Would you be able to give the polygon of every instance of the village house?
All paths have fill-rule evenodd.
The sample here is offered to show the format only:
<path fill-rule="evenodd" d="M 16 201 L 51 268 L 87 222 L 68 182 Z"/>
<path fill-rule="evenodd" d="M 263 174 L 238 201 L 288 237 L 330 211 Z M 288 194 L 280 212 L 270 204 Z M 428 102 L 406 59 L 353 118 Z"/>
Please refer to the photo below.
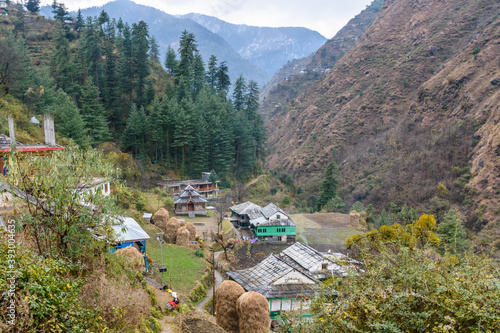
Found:
<path fill-rule="evenodd" d="M 261 241 L 294 243 L 296 235 L 296 225 L 284 211 L 272 203 L 264 207 L 262 207 L 251 202 L 247 202 L 230 207 L 231 213 L 231 222 L 242 229 L 249 229 L 253 232 L 253 236 Z"/>
<path fill-rule="evenodd" d="M 276 255 L 271 254 L 258 264 L 251 268 L 227 273 L 230 278 L 239 284 L 247 291 L 254 291 L 262 294 L 268 299 L 272 318 L 276 317 L 281 312 L 296 311 L 299 315 L 308 316 L 311 298 L 317 295 L 321 287 L 321 281 L 333 275 L 346 276 L 348 268 L 340 265 L 309 246 L 297 242 Z"/>
<path fill-rule="evenodd" d="M 208 216 L 206 209 L 207 200 L 196 191 L 192 186 L 188 185 L 179 195 L 174 197 L 174 210 L 175 214 L 180 215 L 199 215 Z"/>
<path fill-rule="evenodd" d="M 175 181 L 172 179 L 165 178 L 162 182 L 157 183 L 158 187 L 167 191 L 171 195 L 175 195 L 180 193 L 185 190 L 186 186 L 190 186 L 196 190 L 200 194 L 208 198 L 210 196 L 216 196 L 219 190 L 218 185 L 219 181 L 211 182 L 209 180 L 211 172 L 201 172 L 201 179 Z"/>

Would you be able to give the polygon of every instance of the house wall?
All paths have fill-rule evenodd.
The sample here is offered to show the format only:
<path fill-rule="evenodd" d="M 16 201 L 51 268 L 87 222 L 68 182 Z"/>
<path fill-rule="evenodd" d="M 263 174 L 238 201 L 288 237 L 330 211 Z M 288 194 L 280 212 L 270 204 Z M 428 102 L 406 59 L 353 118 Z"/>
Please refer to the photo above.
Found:
<path fill-rule="evenodd" d="M 315 281 L 314 281 L 303 274 L 297 271 L 291 271 L 274 282 L 272 285 L 278 285 L 299 284 L 315 284 Z"/>
<path fill-rule="evenodd" d="M 255 230 L 255 236 L 264 236 L 262 237 L 272 236 L 295 235 L 296 233 L 296 226 L 264 226 L 260 227 L 256 227 Z"/>
<path fill-rule="evenodd" d="M 283 311 L 287 312 L 292 311 L 309 311 L 311 301 L 308 299 L 305 300 L 301 298 L 277 298 L 273 299 L 268 299 L 270 306 L 270 311 Z"/>
<path fill-rule="evenodd" d="M 274 214 L 269 217 L 269 221 L 279 220 L 280 219 L 289 218 L 288 216 L 282 213 L 278 212 Z"/>

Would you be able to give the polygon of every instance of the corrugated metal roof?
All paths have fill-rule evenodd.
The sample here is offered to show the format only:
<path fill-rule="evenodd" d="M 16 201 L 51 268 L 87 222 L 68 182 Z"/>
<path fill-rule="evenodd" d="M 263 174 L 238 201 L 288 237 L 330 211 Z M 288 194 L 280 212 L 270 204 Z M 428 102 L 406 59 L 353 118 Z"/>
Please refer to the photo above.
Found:
<path fill-rule="evenodd" d="M 116 241 L 123 242 L 127 242 L 145 240 L 150 239 L 149 235 L 147 234 L 133 218 L 129 217 L 124 217 L 122 218 L 120 217 L 116 219 L 123 222 L 112 226 L 114 230 L 117 237 Z"/>

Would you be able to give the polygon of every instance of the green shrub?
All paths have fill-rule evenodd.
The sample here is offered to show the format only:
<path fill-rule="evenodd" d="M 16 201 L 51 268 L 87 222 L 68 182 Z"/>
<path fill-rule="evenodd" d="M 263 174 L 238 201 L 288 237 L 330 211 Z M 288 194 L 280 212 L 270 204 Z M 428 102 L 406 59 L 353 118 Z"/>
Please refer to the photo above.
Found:
<path fill-rule="evenodd" d="M 204 251 L 201 249 L 197 249 L 195 252 L 195 254 L 197 257 L 204 258 Z"/>

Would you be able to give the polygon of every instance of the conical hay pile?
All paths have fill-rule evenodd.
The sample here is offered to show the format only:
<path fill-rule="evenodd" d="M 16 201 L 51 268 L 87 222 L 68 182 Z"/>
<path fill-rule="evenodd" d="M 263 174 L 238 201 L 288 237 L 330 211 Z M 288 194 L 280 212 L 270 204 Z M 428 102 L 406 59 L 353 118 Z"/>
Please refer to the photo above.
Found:
<path fill-rule="evenodd" d="M 179 221 L 174 217 L 171 217 L 166 225 L 166 234 L 172 244 L 175 244 L 177 231 L 179 228 Z"/>
<path fill-rule="evenodd" d="M 222 283 L 217 291 L 216 316 L 216 323 L 229 333 L 237 333 L 239 330 L 239 323 L 236 305 L 238 298 L 246 292 L 239 284 L 233 281 L 225 280 Z"/>
<path fill-rule="evenodd" d="M 196 232 L 197 230 L 193 223 L 189 222 L 188 221 L 185 226 L 188 231 L 189 231 L 190 235 L 190 240 L 193 241 L 196 239 Z"/>
<path fill-rule="evenodd" d="M 169 215 L 168 211 L 164 208 L 160 208 L 153 216 L 153 222 L 155 225 L 163 230 L 166 230 L 166 226 L 169 220 Z"/>
<path fill-rule="evenodd" d="M 350 226 L 357 227 L 359 227 L 360 218 L 360 214 L 356 211 L 354 210 L 350 213 L 349 218 L 349 222 Z"/>
<path fill-rule="evenodd" d="M 175 244 L 182 246 L 187 246 L 189 243 L 189 239 L 190 235 L 188 229 L 187 231 L 186 227 L 182 227 L 177 230 L 176 238 L 176 242 Z"/>
<path fill-rule="evenodd" d="M 142 254 L 134 247 L 133 246 L 129 246 L 124 248 L 116 250 L 115 253 L 116 256 L 127 258 L 132 264 L 135 269 L 141 270 L 144 266 L 144 258 Z"/>
<path fill-rule="evenodd" d="M 237 311 L 239 319 L 239 333 L 267 333 L 270 323 L 270 313 L 269 304 L 266 298 L 261 294 L 251 291 L 240 296 L 237 301 Z"/>

